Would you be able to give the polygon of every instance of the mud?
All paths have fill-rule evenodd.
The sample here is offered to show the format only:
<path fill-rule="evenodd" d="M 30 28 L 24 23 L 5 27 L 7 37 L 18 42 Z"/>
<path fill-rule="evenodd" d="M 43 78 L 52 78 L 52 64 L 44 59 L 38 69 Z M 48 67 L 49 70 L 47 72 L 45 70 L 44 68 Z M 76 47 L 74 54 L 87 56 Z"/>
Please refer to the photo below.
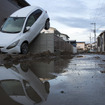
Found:
<path fill-rule="evenodd" d="M 59 54 L 54 53 L 50 53 L 49 51 L 46 52 L 44 52 L 39 54 L 29 53 L 25 55 L 19 54 L 10 54 L 12 55 L 8 54 L 0 54 L 0 59 L 1 57 L 0 62 L 1 65 L 3 63 L 4 64 L 8 63 L 9 65 L 11 63 L 12 65 L 12 63 L 15 64 L 22 62 L 29 62 L 27 61 L 32 62 L 30 61 L 34 62 L 32 61 L 37 62 L 35 61 L 40 62 L 49 62 L 53 60 L 62 59 L 70 59 L 74 57 L 75 56 L 68 52 L 63 52 Z"/>

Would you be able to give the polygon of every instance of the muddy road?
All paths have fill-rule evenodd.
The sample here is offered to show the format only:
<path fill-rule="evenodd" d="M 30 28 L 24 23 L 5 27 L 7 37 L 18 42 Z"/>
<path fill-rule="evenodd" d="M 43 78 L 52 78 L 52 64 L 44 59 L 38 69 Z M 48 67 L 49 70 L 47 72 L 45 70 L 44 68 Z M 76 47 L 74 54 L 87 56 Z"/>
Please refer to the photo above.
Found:
<path fill-rule="evenodd" d="M 105 55 L 101 55 L 95 54 L 97 55 L 89 54 L 79 54 L 70 59 L 56 59 L 49 61 L 29 61 L 14 63 L 8 66 L 8 62 L 4 64 L 2 63 L 0 66 L 0 105 L 105 105 Z"/>

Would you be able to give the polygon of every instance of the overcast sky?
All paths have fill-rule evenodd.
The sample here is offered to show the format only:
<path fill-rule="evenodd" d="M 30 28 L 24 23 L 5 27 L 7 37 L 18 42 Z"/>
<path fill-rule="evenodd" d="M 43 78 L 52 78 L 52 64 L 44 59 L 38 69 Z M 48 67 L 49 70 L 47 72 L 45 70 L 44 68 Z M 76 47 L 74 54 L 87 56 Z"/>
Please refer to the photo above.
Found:
<path fill-rule="evenodd" d="M 67 34 L 70 38 L 70 40 L 74 40 L 81 41 L 90 42 L 90 38 L 89 40 L 90 34 L 93 42 L 94 37 L 93 39 L 94 35 L 92 31 L 94 26 L 95 25 L 89 24 L 92 23 L 96 23 L 97 37 L 99 34 L 99 33 L 103 31 L 105 27 L 105 1 L 103 0 L 25 0 L 30 3 L 29 4 L 42 7 L 43 9 L 47 10 L 48 13 L 50 18 L 51 26 L 55 28 L 62 33 Z"/>

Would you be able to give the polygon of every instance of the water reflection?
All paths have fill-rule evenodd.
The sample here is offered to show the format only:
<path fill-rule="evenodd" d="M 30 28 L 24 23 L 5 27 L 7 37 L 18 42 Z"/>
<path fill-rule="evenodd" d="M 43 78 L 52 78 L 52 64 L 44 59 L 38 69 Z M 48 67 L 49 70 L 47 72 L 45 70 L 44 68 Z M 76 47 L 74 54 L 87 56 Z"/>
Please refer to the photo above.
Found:
<path fill-rule="evenodd" d="M 48 63 L 44 62 L 28 62 L 22 63 L 24 62 L 17 64 L 10 64 L 6 63 L 6 64 L 0 66 L 0 97 L 4 100 L 0 100 L 0 104 L 3 105 L 9 105 L 7 104 L 16 105 L 36 105 L 40 103 L 42 103 L 46 101 L 49 93 L 50 93 L 50 85 L 48 81 L 48 80 L 56 78 L 56 75 L 52 75 L 52 73 L 59 73 L 63 72 L 64 68 L 66 68 L 68 66 L 69 60 L 62 60 L 58 61 L 58 60 L 56 61 L 52 61 Z M 2 101 L 5 100 L 7 101 Z"/>
<path fill-rule="evenodd" d="M 43 102 L 44 101 L 46 101 L 47 97 L 48 93 L 49 95 L 49 90 L 50 86 L 48 82 L 49 81 L 42 81 L 44 82 L 40 81 L 40 79 L 28 68 L 28 69 L 24 66 L 26 65 L 20 64 L 16 64 L 18 65 L 14 65 L 9 68 L 6 67 L 8 66 L 0 66 L 0 85 L 3 90 L 4 90 L 4 94 L 8 95 L 8 98 L 11 98 L 14 101 L 21 104 L 26 105 L 32 105 Z M 29 67 L 27 65 L 25 66 Z M 7 99 L 9 100 L 11 99 Z"/>

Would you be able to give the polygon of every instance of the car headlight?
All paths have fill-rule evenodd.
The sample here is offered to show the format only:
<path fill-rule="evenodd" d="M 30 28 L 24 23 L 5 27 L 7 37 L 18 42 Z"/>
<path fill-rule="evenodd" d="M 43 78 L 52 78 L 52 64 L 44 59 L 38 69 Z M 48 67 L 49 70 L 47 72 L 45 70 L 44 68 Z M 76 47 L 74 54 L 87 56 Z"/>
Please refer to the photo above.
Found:
<path fill-rule="evenodd" d="M 18 40 L 14 42 L 7 47 L 7 49 L 10 49 L 14 47 L 18 44 L 20 40 Z"/>

